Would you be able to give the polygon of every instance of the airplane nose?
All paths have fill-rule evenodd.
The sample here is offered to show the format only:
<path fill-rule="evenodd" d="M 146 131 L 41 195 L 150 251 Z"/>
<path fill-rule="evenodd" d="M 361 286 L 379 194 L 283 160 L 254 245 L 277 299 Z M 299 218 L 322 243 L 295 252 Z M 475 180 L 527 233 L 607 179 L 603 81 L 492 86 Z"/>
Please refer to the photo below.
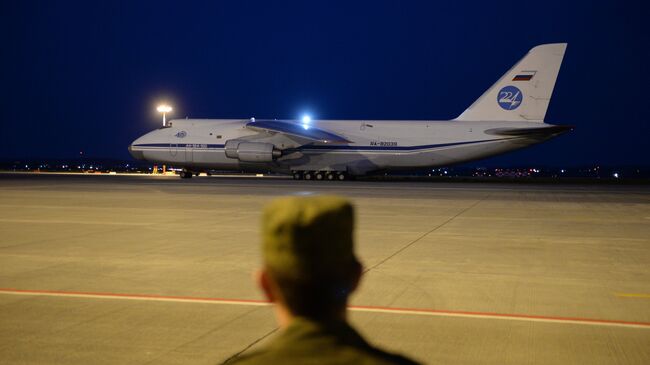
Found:
<path fill-rule="evenodd" d="M 133 149 L 133 145 L 129 145 L 128 150 L 132 157 L 137 160 L 145 160 L 144 157 L 144 155 L 142 151 L 135 150 Z"/>

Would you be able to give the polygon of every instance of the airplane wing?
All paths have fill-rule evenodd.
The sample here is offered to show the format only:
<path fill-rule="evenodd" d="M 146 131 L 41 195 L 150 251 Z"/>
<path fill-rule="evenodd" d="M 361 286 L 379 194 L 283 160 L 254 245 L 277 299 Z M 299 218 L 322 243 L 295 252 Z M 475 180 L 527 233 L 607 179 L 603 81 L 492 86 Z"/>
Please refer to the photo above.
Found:
<path fill-rule="evenodd" d="M 316 142 L 337 144 L 352 143 L 342 136 L 333 133 L 313 126 L 305 126 L 296 122 L 291 121 L 269 120 L 253 120 L 246 124 L 246 128 L 254 130 L 285 134 L 302 138 Z"/>

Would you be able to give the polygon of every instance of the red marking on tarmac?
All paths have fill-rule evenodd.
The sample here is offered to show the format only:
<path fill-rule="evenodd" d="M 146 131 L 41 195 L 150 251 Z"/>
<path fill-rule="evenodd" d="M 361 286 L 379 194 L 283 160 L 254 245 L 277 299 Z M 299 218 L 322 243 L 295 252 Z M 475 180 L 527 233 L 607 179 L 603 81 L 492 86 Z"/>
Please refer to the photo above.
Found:
<path fill-rule="evenodd" d="M 455 317 L 501 319 L 547 322 L 583 324 L 627 327 L 646 328 L 650 329 L 650 322 L 625 321 L 576 317 L 565 317 L 534 315 L 485 312 L 464 311 L 442 310 L 418 308 L 383 307 L 379 306 L 349 306 L 349 310 L 358 311 L 403 314 L 449 316 Z M 115 293 L 71 291 L 45 290 L 32 290 L 8 288 L 0 288 L 0 293 L 11 294 L 36 295 L 71 297 L 109 298 L 123 299 L 191 302 L 226 304 L 267 306 L 273 303 L 263 300 L 215 298 L 209 297 L 171 296 L 162 295 Z"/>
<path fill-rule="evenodd" d="M 464 317 L 489 318 L 494 318 L 515 319 L 548 322 L 557 322 L 576 323 L 589 324 L 612 325 L 643 327 L 650 328 L 650 322 L 623 321 L 619 320 L 596 319 L 577 317 L 561 317 L 536 315 L 514 314 L 487 312 L 460 311 L 444 310 L 409 308 L 388 307 L 366 306 L 352 306 L 350 309 L 373 311 L 384 311 L 388 312 L 420 314 L 434 314 Z"/>
<path fill-rule="evenodd" d="M 130 299 L 172 301 L 206 302 L 225 303 L 223 304 L 234 303 L 257 305 L 270 305 L 270 302 L 262 300 L 235 299 L 199 297 L 177 296 L 169 296 L 145 294 L 108 293 L 102 292 L 90 292 L 68 291 L 46 290 L 30 290 L 7 288 L 0 288 L 0 293 L 19 294 L 47 295 L 58 296 L 79 296 L 105 298 L 110 297 Z"/>

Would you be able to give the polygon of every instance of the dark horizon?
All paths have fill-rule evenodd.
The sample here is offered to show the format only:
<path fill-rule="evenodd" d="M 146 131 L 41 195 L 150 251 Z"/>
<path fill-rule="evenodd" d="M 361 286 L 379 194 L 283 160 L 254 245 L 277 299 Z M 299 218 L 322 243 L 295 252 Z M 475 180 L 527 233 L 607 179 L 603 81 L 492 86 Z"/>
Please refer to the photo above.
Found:
<path fill-rule="evenodd" d="M 5 50 L 0 73 L 4 84 L 0 96 L 3 114 L 0 130 L 4 140 L 0 152 L 3 160 L 39 158 L 74 158 L 80 154 L 128 160 L 127 144 L 160 124 L 160 116 L 153 110 L 157 102 L 166 100 L 176 108 L 171 117 L 296 119 L 306 112 L 318 119 L 450 119 L 456 117 L 532 47 L 541 43 L 568 42 L 568 48 L 546 119 L 550 123 L 576 125 L 576 130 L 537 146 L 465 165 L 480 166 L 643 166 L 649 164 L 645 144 L 650 131 L 643 108 L 646 104 L 643 86 L 649 79 L 643 68 L 650 61 L 646 49 L 650 39 L 641 2 L 545 2 L 543 6 L 517 3 L 517 7 L 479 2 L 446 3 L 375 1 L 363 4 L 340 2 L 289 2 L 273 3 L 246 1 L 234 3 L 196 2 L 192 6 L 166 2 L 110 2 L 106 3 L 21 1 L 0 4 L 0 34 Z"/>

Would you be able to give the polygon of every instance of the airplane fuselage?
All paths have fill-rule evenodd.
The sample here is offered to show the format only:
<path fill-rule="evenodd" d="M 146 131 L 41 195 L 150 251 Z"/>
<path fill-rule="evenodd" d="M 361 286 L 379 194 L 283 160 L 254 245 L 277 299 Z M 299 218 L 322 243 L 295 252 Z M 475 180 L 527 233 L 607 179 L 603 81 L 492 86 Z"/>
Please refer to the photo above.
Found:
<path fill-rule="evenodd" d="M 360 175 L 381 171 L 416 169 L 451 165 L 492 156 L 521 148 L 544 141 L 563 132 L 554 130 L 555 126 L 533 122 L 406 121 L 318 120 L 310 124 L 332 132 L 354 142 L 343 144 L 313 143 L 299 145 L 285 135 L 271 132 L 261 133 L 245 128 L 249 120 L 207 119 L 182 119 L 170 121 L 171 126 L 153 131 L 135 140 L 130 148 L 131 153 L 140 159 L 176 165 L 197 171 L 206 169 L 247 171 L 251 172 L 270 171 L 285 173 L 296 171 L 332 171 Z M 226 156 L 225 143 L 230 140 L 247 141 L 272 144 L 283 150 L 282 155 L 270 162 L 247 162 Z M 501 135 L 496 132 L 502 129 L 540 129 L 547 126 L 549 132 L 524 135 Z"/>

